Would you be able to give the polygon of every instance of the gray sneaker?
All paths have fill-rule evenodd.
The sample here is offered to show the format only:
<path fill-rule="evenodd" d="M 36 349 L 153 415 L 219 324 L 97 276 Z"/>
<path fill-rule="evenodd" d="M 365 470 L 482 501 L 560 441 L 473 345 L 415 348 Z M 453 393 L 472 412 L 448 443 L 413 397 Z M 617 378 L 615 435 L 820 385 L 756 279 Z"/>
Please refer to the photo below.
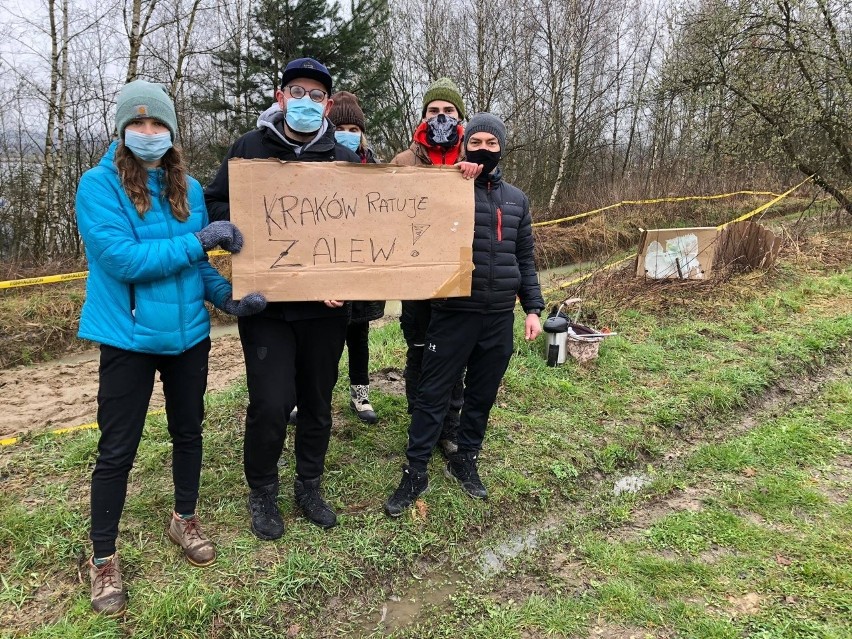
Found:
<path fill-rule="evenodd" d="M 350 385 L 350 401 L 349 405 L 351 409 L 358 417 L 362 421 L 368 424 L 374 424 L 377 420 L 377 415 L 369 401 L 369 385 Z"/>
<path fill-rule="evenodd" d="M 91 585 L 91 605 L 94 612 L 108 616 L 119 616 L 125 612 L 127 603 L 127 596 L 124 590 L 119 562 L 117 554 L 113 554 L 109 561 L 99 566 L 95 565 L 92 557 L 88 562 Z"/>

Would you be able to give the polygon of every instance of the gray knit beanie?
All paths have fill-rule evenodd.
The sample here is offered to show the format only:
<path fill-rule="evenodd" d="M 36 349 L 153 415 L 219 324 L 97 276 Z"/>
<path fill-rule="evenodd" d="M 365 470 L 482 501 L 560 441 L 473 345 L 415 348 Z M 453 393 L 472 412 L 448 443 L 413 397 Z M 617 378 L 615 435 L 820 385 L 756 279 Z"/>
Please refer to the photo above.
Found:
<path fill-rule="evenodd" d="M 493 135 L 497 138 L 500 145 L 501 158 L 506 149 L 506 129 L 504 123 L 497 117 L 489 113 L 478 113 L 471 117 L 465 129 L 465 138 L 468 139 L 474 134 L 480 132 L 485 132 Z"/>
<path fill-rule="evenodd" d="M 116 129 L 120 138 L 123 139 L 124 130 L 131 121 L 138 118 L 151 117 L 161 122 L 170 130 L 172 141 L 177 139 L 178 125 L 174 104 L 163 85 L 142 80 L 136 80 L 124 85 L 118 97 L 116 115 Z"/>
<path fill-rule="evenodd" d="M 465 119 L 464 104 L 457 87 L 453 81 L 448 78 L 444 77 L 437 80 L 431 84 L 424 95 L 422 106 L 422 110 L 421 117 L 425 117 L 427 108 L 430 102 L 437 100 L 441 100 L 449 102 L 455 106 L 459 114 L 459 119 Z"/>

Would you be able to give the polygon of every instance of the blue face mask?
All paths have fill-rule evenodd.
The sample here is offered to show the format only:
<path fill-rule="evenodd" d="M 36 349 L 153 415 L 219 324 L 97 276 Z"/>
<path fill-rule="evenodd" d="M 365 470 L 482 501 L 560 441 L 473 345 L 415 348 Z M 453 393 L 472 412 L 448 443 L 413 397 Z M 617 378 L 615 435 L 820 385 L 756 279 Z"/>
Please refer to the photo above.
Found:
<path fill-rule="evenodd" d="M 335 134 L 336 141 L 356 153 L 361 143 L 361 134 L 359 133 L 344 131 L 336 131 Z"/>
<path fill-rule="evenodd" d="M 159 134 L 144 134 L 129 130 L 125 130 L 124 144 L 139 159 L 146 162 L 153 162 L 162 158 L 165 154 L 173 145 L 171 138 L 171 133 L 167 131 Z"/>
<path fill-rule="evenodd" d="M 317 131 L 321 127 L 325 108 L 324 104 L 315 102 L 305 95 L 302 99 L 289 99 L 286 104 L 286 114 L 285 118 L 288 126 L 295 131 L 301 133 L 311 133 Z"/>

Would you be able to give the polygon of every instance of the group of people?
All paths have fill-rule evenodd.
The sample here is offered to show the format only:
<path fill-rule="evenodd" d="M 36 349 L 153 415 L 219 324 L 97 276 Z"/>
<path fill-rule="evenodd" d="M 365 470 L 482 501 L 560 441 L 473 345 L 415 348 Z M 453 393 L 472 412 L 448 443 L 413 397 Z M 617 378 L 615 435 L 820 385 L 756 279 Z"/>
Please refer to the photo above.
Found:
<path fill-rule="evenodd" d="M 248 394 L 243 453 L 251 531 L 262 540 L 281 538 L 286 528 L 278 505 L 279 467 L 288 422 L 294 422 L 294 502 L 309 521 L 325 529 L 337 525 L 337 514 L 322 496 L 321 485 L 332 426 L 332 395 L 344 346 L 349 348 L 350 408 L 366 423 L 378 419 L 369 400 L 368 322 L 384 314 L 384 301 L 273 302 L 257 291 L 233 300 L 231 285 L 208 263 L 207 252 L 217 246 L 236 254 L 242 249 L 243 236 L 230 221 L 228 159 L 274 158 L 303 162 L 376 162 L 365 138 L 366 118 L 354 94 L 334 91 L 331 73 L 318 61 L 304 57 L 287 63 L 273 105 L 259 116 L 256 128 L 235 141 L 206 190 L 186 173 L 178 146 L 178 123 L 173 103 L 162 86 L 139 80 L 127 84 L 119 95 L 115 120 L 117 136 L 98 165 L 83 175 L 77 192 L 76 213 L 90 269 L 78 336 L 100 343 L 98 407 L 99 444 L 91 485 L 91 604 L 96 612 L 121 615 L 128 602 L 115 545 L 130 473 L 140 441 L 157 370 L 161 376 L 171 441 L 174 505 L 166 532 L 193 566 L 208 566 L 216 560 L 216 548 L 201 528 L 196 512 L 202 457 L 202 426 L 210 345 L 208 303 L 236 317 L 245 360 Z M 427 465 L 436 446 L 447 459 L 445 471 L 472 498 L 483 499 L 488 493 L 478 473 L 478 459 L 490 411 L 513 351 L 513 311 L 518 297 L 526 314 L 524 336 L 528 341 L 538 337 L 544 304 L 534 264 L 529 201 L 523 192 L 503 181 L 499 163 L 506 148 L 506 128 L 498 117 L 482 112 L 467 120 L 459 91 L 444 77 L 428 87 L 411 146 L 391 160 L 400 165 L 450 164 L 475 183 L 472 291 L 469 297 L 403 302 L 401 322 L 407 348 L 404 378 L 410 418 L 408 447 L 399 486 L 386 500 L 384 511 L 393 518 L 403 514 L 428 487 Z"/>

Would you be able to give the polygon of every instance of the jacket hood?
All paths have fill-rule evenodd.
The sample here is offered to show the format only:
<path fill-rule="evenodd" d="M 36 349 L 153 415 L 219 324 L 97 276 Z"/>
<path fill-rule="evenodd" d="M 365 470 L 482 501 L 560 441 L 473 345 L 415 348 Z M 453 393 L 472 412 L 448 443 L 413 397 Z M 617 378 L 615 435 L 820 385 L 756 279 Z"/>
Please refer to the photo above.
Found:
<path fill-rule="evenodd" d="M 285 113 L 281 108 L 277 102 L 276 102 L 260 114 L 257 120 L 257 127 L 260 129 L 266 129 L 284 144 L 295 149 L 298 154 L 311 147 L 321 140 L 329 131 L 333 132 L 334 127 L 328 119 L 324 118 L 321 126 L 313 139 L 302 145 L 298 145 L 287 139 L 283 132 Z"/>

